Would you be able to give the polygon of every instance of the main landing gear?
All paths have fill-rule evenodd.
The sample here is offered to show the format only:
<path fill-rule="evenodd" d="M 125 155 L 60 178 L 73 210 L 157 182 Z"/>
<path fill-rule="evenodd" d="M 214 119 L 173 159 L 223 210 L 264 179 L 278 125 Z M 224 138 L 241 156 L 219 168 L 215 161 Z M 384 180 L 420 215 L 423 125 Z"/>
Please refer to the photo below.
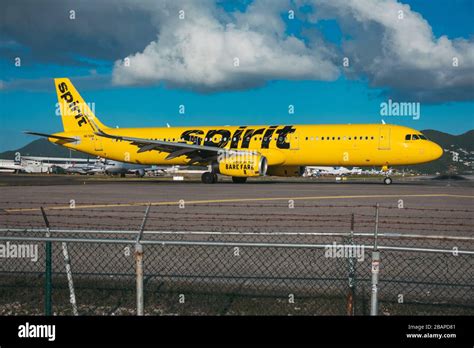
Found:
<path fill-rule="evenodd" d="M 204 172 L 201 177 L 201 179 L 202 183 L 209 184 L 213 184 L 217 182 L 218 180 L 217 174 L 212 172 Z M 235 183 L 244 183 L 247 181 L 247 177 L 232 177 L 232 181 Z"/>
<path fill-rule="evenodd" d="M 208 172 L 204 172 L 201 177 L 201 181 L 206 184 L 212 184 L 217 182 L 218 180 L 217 174 L 216 173 Z"/>

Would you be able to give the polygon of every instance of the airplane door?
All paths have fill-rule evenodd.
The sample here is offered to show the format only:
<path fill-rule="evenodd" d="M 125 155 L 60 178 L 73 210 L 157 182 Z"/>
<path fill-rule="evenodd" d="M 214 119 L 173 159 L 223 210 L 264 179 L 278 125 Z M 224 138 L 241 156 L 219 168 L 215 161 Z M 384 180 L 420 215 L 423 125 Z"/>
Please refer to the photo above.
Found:
<path fill-rule="evenodd" d="M 103 151 L 102 141 L 99 136 L 95 136 L 93 137 L 94 149 L 96 151 Z"/>
<path fill-rule="evenodd" d="M 380 127 L 379 132 L 379 150 L 389 150 L 390 148 L 390 134 L 391 128 L 389 127 Z"/>
<path fill-rule="evenodd" d="M 290 150 L 298 150 L 299 148 L 299 134 L 295 132 L 290 134 Z"/>

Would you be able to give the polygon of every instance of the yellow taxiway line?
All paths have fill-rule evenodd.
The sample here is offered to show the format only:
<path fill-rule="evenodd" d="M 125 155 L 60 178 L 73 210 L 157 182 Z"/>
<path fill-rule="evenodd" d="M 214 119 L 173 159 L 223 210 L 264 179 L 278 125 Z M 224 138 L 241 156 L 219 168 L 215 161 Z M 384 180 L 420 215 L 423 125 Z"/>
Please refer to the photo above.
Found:
<path fill-rule="evenodd" d="M 219 203 L 238 203 L 247 202 L 270 201 L 304 200 L 322 200 L 345 199 L 372 198 L 395 198 L 418 197 L 439 197 L 462 198 L 474 198 L 473 195 L 440 194 L 439 194 L 403 194 L 399 195 L 355 195 L 333 196 L 312 196 L 290 197 L 277 197 L 255 198 L 240 198 L 222 199 L 200 200 L 192 200 L 188 201 L 184 200 L 184 204 L 196 204 Z M 95 209 L 115 207 L 145 206 L 149 204 L 152 206 L 175 205 L 179 204 L 181 201 L 167 201 L 163 202 L 141 202 L 121 203 L 99 204 L 76 205 L 72 209 L 69 205 L 59 206 L 44 206 L 44 210 L 57 210 L 80 209 Z M 38 211 L 41 209 L 37 208 L 13 208 L 11 209 L 3 209 L 7 212 L 15 212 Z"/>

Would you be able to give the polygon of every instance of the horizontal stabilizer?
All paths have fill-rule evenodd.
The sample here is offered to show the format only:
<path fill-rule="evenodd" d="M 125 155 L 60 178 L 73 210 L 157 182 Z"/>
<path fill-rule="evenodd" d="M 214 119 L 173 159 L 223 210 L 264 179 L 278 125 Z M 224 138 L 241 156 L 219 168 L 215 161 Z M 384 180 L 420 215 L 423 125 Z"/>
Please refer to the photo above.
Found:
<path fill-rule="evenodd" d="M 79 139 L 74 138 L 61 136 L 48 134 L 35 132 L 26 131 L 23 133 L 27 134 L 40 136 L 50 138 L 59 139 L 57 140 L 62 140 L 70 142 L 75 142 Z"/>

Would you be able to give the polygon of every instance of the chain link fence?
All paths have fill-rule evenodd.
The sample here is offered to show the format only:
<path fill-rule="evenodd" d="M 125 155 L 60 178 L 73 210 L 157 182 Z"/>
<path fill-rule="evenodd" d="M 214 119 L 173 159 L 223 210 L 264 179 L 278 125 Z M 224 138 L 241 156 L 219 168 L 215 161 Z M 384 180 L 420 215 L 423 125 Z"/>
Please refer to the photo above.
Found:
<path fill-rule="evenodd" d="M 80 205 L 4 202 L 1 212 L 0 245 L 9 252 L 0 261 L 0 315 L 43 314 L 48 311 L 60 315 L 83 315 L 133 315 L 141 312 L 137 291 L 143 295 L 143 313 L 153 315 L 367 315 L 371 312 L 371 298 L 374 294 L 372 253 L 377 229 L 377 248 L 381 256 L 376 290 L 378 315 L 474 315 L 474 239 L 471 235 L 473 210 L 465 209 L 447 209 L 379 207 L 377 220 L 375 205 L 343 205 L 275 204 L 193 204 L 178 202 L 175 206 L 152 204 L 145 223 L 143 205 L 135 205 L 84 203 Z M 136 253 L 137 239 L 144 254 Z M 44 206 L 48 229 L 39 205 Z M 143 274 L 137 271 L 137 265 L 143 263 Z M 51 258 L 48 257 L 47 245 L 51 245 Z M 48 263 L 51 267 L 50 279 L 48 273 Z"/>

